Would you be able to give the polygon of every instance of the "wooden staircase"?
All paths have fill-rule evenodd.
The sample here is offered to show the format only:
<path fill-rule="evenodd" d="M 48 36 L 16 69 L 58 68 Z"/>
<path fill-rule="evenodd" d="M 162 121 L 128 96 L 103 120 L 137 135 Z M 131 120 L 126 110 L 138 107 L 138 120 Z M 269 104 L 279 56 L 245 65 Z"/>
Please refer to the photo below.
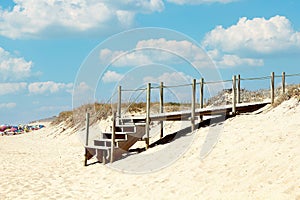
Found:
<path fill-rule="evenodd" d="M 115 124 L 115 132 L 114 145 L 112 145 L 113 126 L 111 126 L 111 131 L 107 132 L 101 133 L 100 139 L 95 139 L 92 144 L 85 146 L 86 152 L 85 158 L 88 160 L 95 156 L 101 162 L 105 164 L 110 160 L 112 155 L 111 152 L 113 148 L 113 161 L 120 159 L 124 153 L 128 152 L 129 148 L 133 146 L 137 141 L 142 140 L 145 133 L 145 122 L 141 122 L 137 123 L 133 122 L 133 120 L 124 118 L 117 121 L 120 122 Z"/>

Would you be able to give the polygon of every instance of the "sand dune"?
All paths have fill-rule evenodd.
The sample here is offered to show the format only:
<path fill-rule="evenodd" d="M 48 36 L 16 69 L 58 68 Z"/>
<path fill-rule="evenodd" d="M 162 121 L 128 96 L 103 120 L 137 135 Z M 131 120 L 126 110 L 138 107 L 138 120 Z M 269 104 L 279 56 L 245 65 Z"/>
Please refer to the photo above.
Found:
<path fill-rule="evenodd" d="M 229 119 L 219 125 L 202 128 L 194 133 L 193 143 L 183 156 L 170 166 L 156 172 L 144 174 L 128 174 L 113 170 L 101 164 L 95 164 L 83 168 L 84 150 L 76 134 L 72 134 L 72 130 L 63 131 L 59 126 L 51 127 L 48 123 L 46 128 L 32 133 L 14 136 L 0 137 L 0 199 L 296 199 L 300 200 L 300 105 L 296 99 L 292 99 L 273 109 L 269 109 L 259 114 L 242 115 Z M 201 154 L 205 142 L 209 142 L 211 130 L 217 127 L 221 128 L 217 143 L 208 155 Z M 161 145 L 150 149 L 153 151 Z"/>

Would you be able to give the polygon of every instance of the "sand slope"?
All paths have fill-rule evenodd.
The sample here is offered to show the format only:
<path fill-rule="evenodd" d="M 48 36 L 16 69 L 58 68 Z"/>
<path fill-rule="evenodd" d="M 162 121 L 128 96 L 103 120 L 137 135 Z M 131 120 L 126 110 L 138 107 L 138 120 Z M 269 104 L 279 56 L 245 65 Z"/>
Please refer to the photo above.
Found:
<path fill-rule="evenodd" d="M 0 138 L 0 199 L 149 199 L 282 199 L 300 199 L 300 105 L 296 100 L 292 99 L 269 111 L 259 114 L 242 115 L 229 119 L 218 126 L 206 127 L 197 131 L 192 145 L 186 153 L 176 162 L 170 166 L 154 173 L 142 174 L 125 174 L 108 168 L 99 163 L 88 167 L 83 167 L 83 158 L 84 151 L 76 135 L 68 135 L 72 133 L 70 129 L 61 133 L 61 127 L 51 127 L 27 134 Z M 215 127 L 222 128 L 217 142 L 214 149 L 205 157 L 200 158 L 200 153 L 205 141 L 209 142 L 210 137 L 206 135 Z"/>

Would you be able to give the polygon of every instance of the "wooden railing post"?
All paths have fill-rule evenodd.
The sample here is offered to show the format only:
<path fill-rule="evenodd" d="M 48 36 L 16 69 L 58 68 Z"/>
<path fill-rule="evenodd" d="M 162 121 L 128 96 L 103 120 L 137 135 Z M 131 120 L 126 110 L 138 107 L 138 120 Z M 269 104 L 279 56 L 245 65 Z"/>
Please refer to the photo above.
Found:
<path fill-rule="evenodd" d="M 163 89 L 164 85 L 163 87 L 163 82 L 161 82 L 160 85 L 160 111 L 159 109 L 160 113 L 163 113 L 164 111 L 164 94 Z M 164 121 L 160 121 L 160 138 L 163 138 L 164 133 L 163 122 Z"/>
<path fill-rule="evenodd" d="M 237 77 L 237 103 L 241 103 L 240 96 L 241 98 L 241 93 L 240 95 L 241 89 L 241 85 L 240 81 L 241 83 L 240 73 Z"/>
<path fill-rule="evenodd" d="M 201 78 L 200 81 L 200 92 L 199 90 L 200 94 L 200 108 L 201 110 L 204 106 L 204 78 Z M 200 115 L 200 120 L 203 121 L 203 115 Z"/>
<path fill-rule="evenodd" d="M 270 80 L 271 88 L 271 104 L 274 104 L 275 94 L 275 74 L 273 71 L 271 74 L 271 82 Z"/>
<path fill-rule="evenodd" d="M 282 72 L 282 94 L 285 94 L 285 72 Z"/>
<path fill-rule="evenodd" d="M 145 129 L 146 135 L 145 141 L 146 143 L 146 149 L 150 148 L 149 147 L 149 141 L 150 125 L 150 111 L 151 95 L 151 83 L 148 83 L 147 88 L 146 109 L 146 131 Z"/>
<path fill-rule="evenodd" d="M 232 79 L 233 80 L 232 83 L 232 114 L 235 115 L 236 113 L 236 76 L 234 75 Z"/>
<path fill-rule="evenodd" d="M 119 123 L 121 118 L 121 113 L 122 99 L 121 92 L 122 94 L 122 88 L 120 85 L 118 88 L 118 103 L 117 112 L 117 116 L 119 120 Z"/>
<path fill-rule="evenodd" d="M 84 166 L 87 166 L 88 153 L 87 146 L 88 148 L 89 133 L 89 114 L 90 113 L 86 112 L 86 138 L 85 145 L 86 145 L 85 149 L 85 153 Z"/>
<path fill-rule="evenodd" d="M 191 126 L 193 132 L 195 129 L 195 109 L 196 93 L 196 79 L 193 79 L 192 88 L 192 100 L 191 111 L 192 109 L 191 116 Z"/>
<path fill-rule="evenodd" d="M 88 146 L 89 134 L 89 120 L 90 116 L 88 112 L 86 114 L 86 146 Z"/>
<path fill-rule="evenodd" d="M 114 154 L 115 144 L 115 140 L 116 124 L 116 114 L 114 111 L 113 116 L 112 130 L 111 143 L 111 149 L 110 154 L 111 152 L 110 159 L 110 163 L 113 163 L 114 161 Z"/>

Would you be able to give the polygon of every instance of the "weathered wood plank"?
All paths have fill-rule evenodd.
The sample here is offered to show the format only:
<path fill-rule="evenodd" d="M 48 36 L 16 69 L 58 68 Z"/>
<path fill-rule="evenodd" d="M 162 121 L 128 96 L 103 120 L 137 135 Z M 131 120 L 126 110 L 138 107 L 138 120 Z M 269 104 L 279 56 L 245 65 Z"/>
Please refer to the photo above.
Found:
<path fill-rule="evenodd" d="M 271 92 L 270 90 L 271 94 L 271 104 L 273 104 L 275 99 L 275 74 L 273 71 L 271 74 L 271 82 L 270 80 L 271 87 L 270 85 L 271 88 Z"/>
<path fill-rule="evenodd" d="M 236 76 L 234 75 L 232 79 L 232 114 L 235 115 L 236 113 Z"/>
<path fill-rule="evenodd" d="M 192 86 L 192 98 L 191 113 L 191 128 L 193 132 L 195 129 L 195 111 L 196 95 L 196 79 L 193 79 Z"/>
<path fill-rule="evenodd" d="M 151 95 L 151 83 L 148 83 L 147 88 L 146 107 L 146 125 L 145 129 L 146 137 L 145 141 L 146 143 L 146 149 L 150 148 L 149 147 L 149 141 L 150 125 L 150 111 Z"/>
<path fill-rule="evenodd" d="M 160 120 L 166 121 L 170 121 L 187 120 L 190 118 L 191 114 L 191 109 L 186 111 L 170 112 L 166 113 L 152 114 L 150 117 L 150 121 L 162 121 Z M 210 108 L 196 109 L 195 111 L 195 115 L 205 115 L 203 116 L 212 115 L 226 115 L 232 112 L 232 105 L 228 105 L 224 106 Z M 258 102 L 254 103 L 247 103 L 237 104 L 236 107 L 236 111 L 240 113 L 251 112 L 263 107 L 271 103 L 269 102 Z M 139 121 L 143 121 L 145 120 L 145 116 L 132 116 L 132 120 L 137 122 Z"/>

